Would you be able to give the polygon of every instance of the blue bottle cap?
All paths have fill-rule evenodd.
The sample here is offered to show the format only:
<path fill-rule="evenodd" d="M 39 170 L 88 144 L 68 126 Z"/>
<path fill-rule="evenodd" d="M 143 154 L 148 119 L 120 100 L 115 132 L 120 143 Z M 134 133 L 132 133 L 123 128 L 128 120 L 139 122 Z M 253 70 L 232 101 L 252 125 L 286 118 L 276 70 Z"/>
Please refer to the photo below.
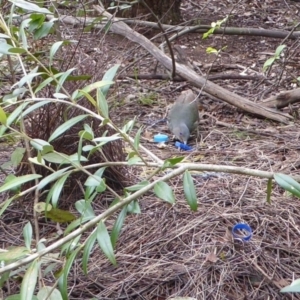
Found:
<path fill-rule="evenodd" d="M 232 234 L 235 239 L 240 239 L 243 241 L 248 241 L 251 239 L 252 235 L 252 231 L 251 227 L 247 224 L 243 223 L 237 223 L 232 229 Z"/>
<path fill-rule="evenodd" d="M 156 143 L 160 143 L 169 141 L 168 140 L 168 136 L 163 134 L 158 134 L 154 136 L 153 141 Z"/>
<path fill-rule="evenodd" d="M 192 147 L 187 145 L 188 144 L 181 143 L 177 141 L 176 143 L 175 141 L 175 145 L 176 147 L 186 151 L 188 151 L 192 150 Z"/>

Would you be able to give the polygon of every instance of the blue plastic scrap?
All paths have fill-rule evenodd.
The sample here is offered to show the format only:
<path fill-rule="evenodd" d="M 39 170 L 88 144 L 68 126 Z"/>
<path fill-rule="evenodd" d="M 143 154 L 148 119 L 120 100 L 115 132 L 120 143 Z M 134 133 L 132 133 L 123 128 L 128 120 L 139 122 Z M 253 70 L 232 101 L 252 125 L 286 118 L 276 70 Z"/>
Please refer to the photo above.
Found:
<path fill-rule="evenodd" d="M 243 223 L 237 223 L 232 229 L 232 234 L 235 239 L 240 239 L 243 241 L 248 241 L 251 239 L 252 235 L 252 231 L 251 227 L 247 224 Z"/>

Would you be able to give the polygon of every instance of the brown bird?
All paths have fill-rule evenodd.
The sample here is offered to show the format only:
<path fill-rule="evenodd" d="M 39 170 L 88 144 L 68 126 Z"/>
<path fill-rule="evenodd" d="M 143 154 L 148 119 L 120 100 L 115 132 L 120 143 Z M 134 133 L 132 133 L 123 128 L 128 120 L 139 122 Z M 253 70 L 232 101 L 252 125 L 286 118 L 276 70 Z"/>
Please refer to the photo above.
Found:
<path fill-rule="evenodd" d="M 170 130 L 175 136 L 178 139 L 185 144 L 186 144 L 190 136 L 190 133 L 198 126 L 199 117 L 197 95 L 194 94 L 192 90 L 188 90 L 182 92 L 173 105 L 170 110 L 168 116 L 168 125 Z"/>

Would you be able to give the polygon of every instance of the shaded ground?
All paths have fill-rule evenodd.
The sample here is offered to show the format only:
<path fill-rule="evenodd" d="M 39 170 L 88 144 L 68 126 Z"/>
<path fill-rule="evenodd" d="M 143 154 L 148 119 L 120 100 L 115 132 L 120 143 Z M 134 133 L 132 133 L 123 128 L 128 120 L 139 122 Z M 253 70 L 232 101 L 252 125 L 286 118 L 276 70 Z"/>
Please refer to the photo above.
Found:
<path fill-rule="evenodd" d="M 280 288 L 290 283 L 293 278 L 300 278 L 299 253 L 300 213 L 299 200 L 288 195 L 274 184 L 271 206 L 266 203 L 266 180 L 222 173 L 194 174 L 199 206 L 198 213 L 191 212 L 184 199 L 181 177 L 171 181 L 178 202 L 172 207 L 149 194 L 140 199 L 142 214 L 128 216 L 118 243 L 116 254 L 118 262 L 118 267 L 112 267 L 96 247 L 90 260 L 88 276 L 83 276 L 79 258 L 69 279 L 70 299 L 162 299 L 172 296 L 186 296 L 202 299 L 293 299 L 278 292 Z M 237 166 L 297 175 L 299 167 L 299 149 L 298 118 L 293 124 L 286 126 L 248 115 L 224 103 L 200 96 L 202 121 L 200 131 L 202 138 L 198 150 L 190 153 L 180 153 L 171 143 L 164 149 L 158 149 L 154 144 L 144 141 L 144 145 L 162 159 L 186 154 L 186 161 Z M 190 60 L 196 62 L 203 73 L 207 72 L 206 64 L 214 62 L 214 73 L 232 73 L 261 74 L 263 64 L 281 42 L 277 39 L 255 37 L 215 36 L 203 41 L 201 34 L 189 34 L 176 40 L 176 44 L 187 47 L 186 52 Z M 276 1 L 243 1 L 237 5 L 234 1 L 211 1 L 206 4 L 199 1 L 185 1 L 182 7 L 184 19 L 199 18 L 204 25 L 222 18 L 229 13 L 233 13 L 227 26 L 286 29 L 298 21 L 299 7 L 294 2 Z M 128 79 L 119 81 L 110 97 L 112 119 L 120 125 L 136 116 L 138 125 L 150 126 L 164 115 L 168 104 L 173 102 L 182 90 L 190 87 L 185 82 L 173 83 L 162 81 L 141 81 Z M 100 36 L 95 33 L 84 34 L 80 50 L 86 52 L 85 61 L 93 60 L 100 74 L 116 63 L 121 62 L 123 67 L 130 65 L 134 57 L 137 62 L 125 71 L 131 73 L 135 68 L 140 73 L 152 72 L 155 62 L 149 56 L 142 58 L 145 52 L 123 38 L 109 35 Z M 221 80 L 216 83 L 253 101 L 259 101 L 279 91 L 294 88 L 294 77 L 299 76 L 299 50 L 295 41 L 285 41 L 290 47 L 285 59 L 286 65 L 277 64 L 267 75 L 266 80 Z M 21 228 L 30 214 L 26 216 L 31 207 L 28 201 L 23 204 L 19 203 L 7 210 L 1 221 L 1 233 L 2 248 L 23 244 Z M 255 232 L 249 244 L 231 240 L 231 227 L 238 222 L 247 222 Z M 111 197 L 107 194 L 93 204 L 95 211 L 99 213 L 106 209 Z M 218 59 L 205 53 L 208 46 L 218 48 L 227 47 Z M 41 237 L 56 233 L 55 225 L 41 224 Z M 132 169 L 132 174 L 136 180 L 142 180 L 152 171 L 143 168 L 140 172 Z M 147 128 L 150 133 L 168 132 L 164 124 Z M 295 105 L 287 109 L 297 118 L 299 106 Z M 17 290 L 20 284 L 16 281 L 11 283 L 11 290 Z M 246 130 L 231 129 L 229 125 L 238 125 Z M 107 225 L 113 227 L 114 219 L 108 219 Z M 222 120 L 224 127 L 215 123 Z M 165 72 L 159 66 L 157 72 Z"/>

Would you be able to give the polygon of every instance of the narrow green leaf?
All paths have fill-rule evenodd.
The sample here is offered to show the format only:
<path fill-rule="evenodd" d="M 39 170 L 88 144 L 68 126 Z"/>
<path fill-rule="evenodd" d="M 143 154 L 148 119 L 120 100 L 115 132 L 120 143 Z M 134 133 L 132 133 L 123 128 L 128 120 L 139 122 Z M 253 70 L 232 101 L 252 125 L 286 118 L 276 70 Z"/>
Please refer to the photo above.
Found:
<path fill-rule="evenodd" d="M 197 199 L 196 191 L 192 177 L 189 172 L 190 171 L 185 171 L 183 179 L 183 184 L 185 196 L 188 203 L 192 211 L 197 211 L 198 204 Z"/>
<path fill-rule="evenodd" d="M 28 104 L 28 102 L 24 102 L 18 106 L 8 117 L 6 123 L 6 124 L 6 126 L 2 126 L 0 126 L 0 136 L 2 136 L 5 132 L 7 130 L 7 126 L 9 126 L 15 121 L 17 117 L 19 117 L 23 110 L 25 109 Z M 1 42 L 0 44 L 1 46 Z"/>
<path fill-rule="evenodd" d="M 39 267 L 38 259 L 37 259 L 33 261 L 27 270 L 24 277 L 22 281 L 20 295 L 21 293 L 21 300 L 25 300 L 32 299 L 34 291 L 36 286 L 37 280 L 38 271 Z"/>
<path fill-rule="evenodd" d="M 137 163 L 142 161 L 142 159 L 138 156 L 134 155 L 136 156 L 131 157 L 128 161 L 128 164 L 129 166 L 134 165 Z"/>
<path fill-rule="evenodd" d="M 64 186 L 66 179 L 69 177 L 70 173 L 67 173 L 55 182 L 55 183 L 51 189 L 53 189 L 52 198 L 51 202 L 54 208 L 58 207 L 57 206 L 58 200 L 60 196 L 62 190 Z"/>
<path fill-rule="evenodd" d="M 32 105 L 21 113 L 19 118 L 16 120 L 18 121 L 23 117 L 24 117 L 33 111 L 47 104 L 51 103 L 51 101 L 46 101 L 42 100 Z"/>
<path fill-rule="evenodd" d="M 64 232 L 65 236 L 67 234 L 76 228 L 89 221 L 93 219 L 95 217 L 93 216 L 83 216 L 85 217 L 81 217 L 75 220 L 68 225 Z"/>
<path fill-rule="evenodd" d="M 107 118 L 109 117 L 109 113 L 107 101 L 101 90 L 102 89 L 97 89 L 97 104 L 100 110 L 99 114 L 100 113 L 102 117 Z"/>
<path fill-rule="evenodd" d="M 140 140 L 141 133 L 143 129 L 143 127 L 140 127 L 134 139 L 134 143 L 135 149 L 138 149 L 139 148 Z"/>
<path fill-rule="evenodd" d="M 293 281 L 290 285 L 285 287 L 280 290 L 280 292 L 284 293 L 289 292 L 300 292 L 300 279 L 297 279 Z"/>
<path fill-rule="evenodd" d="M 110 68 L 104 75 L 102 79 L 104 81 L 112 81 L 114 78 L 120 66 L 120 64 L 116 64 L 116 65 Z M 106 97 L 109 89 L 111 85 L 110 83 L 109 85 L 102 87 L 101 90 L 104 96 L 105 97 Z"/>
<path fill-rule="evenodd" d="M 104 253 L 113 265 L 116 265 L 116 261 L 112 244 L 106 227 L 103 221 L 100 221 L 97 228 L 97 240 L 100 247 Z"/>
<path fill-rule="evenodd" d="M 78 200 L 77 202 L 76 200 L 75 206 L 77 210 L 81 215 L 81 216 L 85 217 L 90 216 L 95 217 L 95 214 L 93 209 L 91 205 L 88 201 L 82 200 Z"/>
<path fill-rule="evenodd" d="M 163 167 L 161 168 L 165 168 L 174 166 L 182 161 L 185 157 L 176 157 L 174 158 L 170 158 L 165 160 L 164 163 Z"/>
<path fill-rule="evenodd" d="M 61 295 L 63 299 L 64 300 L 68 300 L 68 279 L 69 273 L 71 269 L 73 262 L 76 257 L 78 253 L 81 249 L 81 247 L 79 247 L 74 251 L 73 251 L 67 260 L 67 261 L 64 268 L 63 274 L 60 281 L 59 280 L 59 284 Z"/>
<path fill-rule="evenodd" d="M 150 182 L 148 181 L 143 181 L 135 185 L 134 185 L 124 188 L 128 191 L 132 191 L 130 192 L 137 191 L 138 191 L 143 188 L 150 184 Z"/>
<path fill-rule="evenodd" d="M 175 199 L 174 194 L 170 186 L 166 183 L 162 181 L 155 184 L 154 189 L 154 193 L 155 191 L 156 196 L 165 201 L 169 203 L 174 204 L 175 203 Z"/>
<path fill-rule="evenodd" d="M 275 181 L 284 189 L 288 191 L 299 198 L 300 198 L 300 184 L 291 177 L 287 175 L 279 173 L 275 173 L 274 176 Z"/>
<path fill-rule="evenodd" d="M 117 240 L 119 236 L 121 230 L 125 219 L 127 215 L 127 206 L 125 206 L 121 211 L 119 214 L 117 219 L 112 230 L 111 235 L 111 242 L 113 249 L 115 249 Z"/>
<path fill-rule="evenodd" d="M 135 121 L 135 119 L 133 120 L 131 120 L 126 123 L 123 127 L 122 130 L 122 132 L 126 133 L 131 131 L 134 125 Z"/>
<path fill-rule="evenodd" d="M 98 137 L 93 139 L 94 142 L 98 142 L 105 143 L 116 140 L 120 139 L 122 137 L 119 134 L 115 134 L 111 136 Z"/>
<path fill-rule="evenodd" d="M 53 14 L 52 12 L 45 8 L 40 7 L 37 5 L 33 3 L 28 2 L 23 0 L 8 0 L 11 2 L 16 5 L 16 6 L 24 9 L 31 12 L 37 12 L 47 14 Z"/>
<path fill-rule="evenodd" d="M 27 248 L 25 247 L 14 247 L 5 252 L 1 252 L 0 255 L 0 261 L 6 261 L 4 262 L 10 261 L 14 261 L 23 258 L 29 254 L 29 252 Z"/>
<path fill-rule="evenodd" d="M 31 250 L 32 234 L 32 227 L 30 222 L 26 222 L 28 223 L 24 226 L 23 230 L 23 234 L 25 242 L 25 244 L 26 248 L 30 251 Z"/>
<path fill-rule="evenodd" d="M 58 127 L 52 134 L 48 140 L 50 142 L 58 137 L 73 126 L 87 117 L 89 116 L 87 115 L 79 115 L 67 121 L 63 124 Z"/>
<path fill-rule="evenodd" d="M 140 214 L 141 212 L 140 205 L 139 207 L 139 202 L 137 200 L 133 200 L 135 201 L 130 202 L 127 207 L 127 212 L 131 214 Z"/>
<path fill-rule="evenodd" d="M 41 151 L 42 154 L 47 154 L 48 152 L 52 152 L 54 150 L 53 146 L 46 141 L 45 141 L 41 139 L 34 139 L 30 141 L 30 143 L 36 150 Z"/>
<path fill-rule="evenodd" d="M 39 291 L 37 295 L 38 300 L 62 300 L 62 298 L 61 293 L 57 289 L 50 286 L 43 286 Z"/>
<path fill-rule="evenodd" d="M 7 183 L 3 184 L 0 188 L 0 193 L 10 190 L 16 187 L 20 186 L 20 185 L 25 183 L 36 179 L 42 177 L 41 175 L 35 174 L 28 174 L 30 175 L 25 175 L 18 177 L 16 177 Z"/>
<path fill-rule="evenodd" d="M 272 184 L 272 179 L 270 178 L 268 179 L 267 188 L 267 196 L 266 200 L 268 204 L 271 204 L 271 200 Z"/>
<path fill-rule="evenodd" d="M 87 240 L 85 244 L 82 261 L 82 268 L 85 275 L 87 275 L 87 266 L 88 260 L 90 256 L 91 251 L 94 245 L 97 238 L 97 231 L 95 230 L 90 236 Z"/>
<path fill-rule="evenodd" d="M 68 168 L 64 168 L 53 173 L 42 179 L 39 183 L 37 188 L 39 189 L 39 190 L 43 188 L 48 184 L 53 181 L 68 173 L 69 175 L 69 172 L 65 172 L 71 167 L 66 167 Z M 41 177 L 40 174 L 39 177 Z M 27 174 L 26 176 L 28 176 Z M 1 191 L 1 187 L 0 189 Z"/>
<path fill-rule="evenodd" d="M 276 57 L 280 57 L 281 52 L 288 46 L 284 45 L 280 45 L 276 48 L 275 55 Z"/>
<path fill-rule="evenodd" d="M 7 118 L 6 114 L 1 106 L 0 107 L 0 123 L 3 123 L 1 124 L 6 125 L 7 119 Z"/>
<path fill-rule="evenodd" d="M 84 89 L 75 91 L 72 95 L 72 99 L 74 100 L 80 97 L 82 97 L 85 93 L 89 93 L 94 90 L 98 88 L 101 88 L 107 85 L 110 85 L 114 83 L 115 82 L 109 81 L 100 81 L 93 83 L 85 87 Z"/>
<path fill-rule="evenodd" d="M 59 79 L 58 84 L 56 88 L 56 91 L 54 92 L 58 93 L 63 85 L 65 81 L 71 73 L 75 70 L 76 70 L 76 68 L 72 68 L 70 69 L 65 72 L 64 71 L 62 75 Z"/>
<path fill-rule="evenodd" d="M 14 167 L 17 167 L 21 162 L 24 156 L 26 149 L 24 148 L 18 147 L 17 146 L 11 155 L 11 161 Z"/>

